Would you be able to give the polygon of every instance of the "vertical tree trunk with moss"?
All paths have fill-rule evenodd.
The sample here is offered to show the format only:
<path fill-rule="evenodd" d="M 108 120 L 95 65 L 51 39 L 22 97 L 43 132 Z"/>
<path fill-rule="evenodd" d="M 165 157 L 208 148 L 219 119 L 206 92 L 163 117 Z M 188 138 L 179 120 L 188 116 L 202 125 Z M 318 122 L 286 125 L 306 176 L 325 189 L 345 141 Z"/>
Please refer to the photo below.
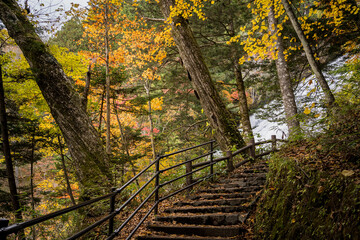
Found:
<path fill-rule="evenodd" d="M 238 148 L 243 147 L 245 143 L 237 129 L 237 125 L 235 120 L 228 109 L 226 108 L 213 84 L 209 71 L 205 63 L 199 47 L 195 39 L 192 31 L 186 19 L 180 16 L 172 18 L 171 24 L 172 34 L 178 49 L 185 68 L 188 72 L 192 80 L 192 84 L 198 95 L 204 112 L 207 117 L 212 128 L 215 132 L 215 137 L 223 151 L 231 150 L 234 147 Z M 170 15 L 170 9 L 174 6 L 175 2 L 172 0 L 161 0 L 159 3 L 165 19 L 168 19 Z"/>
<path fill-rule="evenodd" d="M 109 160 L 104 150 L 98 134 L 92 125 L 90 119 L 84 110 L 79 94 L 74 89 L 71 81 L 65 74 L 61 66 L 58 62 L 49 52 L 45 45 L 36 33 L 33 26 L 23 14 L 23 12 L 15 0 L 0 0 L 0 18 L 6 27 L 10 35 L 15 41 L 22 51 L 30 66 L 40 89 L 51 110 L 51 113 L 62 132 L 74 162 L 78 169 L 80 182 L 85 190 L 89 187 L 93 187 L 99 185 L 108 187 L 107 179 L 111 179 L 111 174 L 109 170 Z"/>
<path fill-rule="evenodd" d="M 275 36 L 275 44 L 277 51 L 277 57 L 275 60 L 276 66 L 279 82 L 285 113 L 287 125 L 289 130 L 289 137 L 298 130 L 300 126 L 299 122 L 296 117 L 297 117 L 297 108 L 295 100 L 295 97 L 287 64 L 285 59 L 283 41 L 282 37 L 278 33 L 277 21 L 275 17 L 274 6 L 272 5 L 268 14 L 269 28 L 271 32 L 272 36 Z"/>
<path fill-rule="evenodd" d="M 295 31 L 301 42 L 305 52 L 307 58 L 312 70 L 316 77 L 319 84 L 324 92 L 326 102 L 330 107 L 335 101 L 335 99 L 325 78 L 322 72 L 318 63 L 315 59 L 313 52 L 309 43 L 307 40 L 305 35 L 302 29 L 300 24 L 297 19 L 288 1 L 289 0 L 281 0 L 282 3 Z"/>

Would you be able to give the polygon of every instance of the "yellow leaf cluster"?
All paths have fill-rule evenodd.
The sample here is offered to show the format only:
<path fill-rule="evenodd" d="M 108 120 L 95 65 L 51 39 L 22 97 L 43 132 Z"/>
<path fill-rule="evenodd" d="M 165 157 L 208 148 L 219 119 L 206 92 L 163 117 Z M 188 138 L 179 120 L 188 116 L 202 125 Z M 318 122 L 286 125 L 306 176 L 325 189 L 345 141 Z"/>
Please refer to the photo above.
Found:
<path fill-rule="evenodd" d="M 205 15 L 202 9 L 203 9 L 205 5 L 204 4 L 209 1 L 207 0 L 175 0 L 175 5 L 170 7 L 170 15 L 168 20 L 167 18 L 167 22 L 169 23 L 173 22 L 173 18 L 180 16 L 186 19 L 187 19 L 192 16 L 193 16 L 194 12 L 198 17 L 199 19 L 204 20 L 206 19 Z M 213 1 L 211 1 L 211 5 L 212 4 L 216 3 Z"/>

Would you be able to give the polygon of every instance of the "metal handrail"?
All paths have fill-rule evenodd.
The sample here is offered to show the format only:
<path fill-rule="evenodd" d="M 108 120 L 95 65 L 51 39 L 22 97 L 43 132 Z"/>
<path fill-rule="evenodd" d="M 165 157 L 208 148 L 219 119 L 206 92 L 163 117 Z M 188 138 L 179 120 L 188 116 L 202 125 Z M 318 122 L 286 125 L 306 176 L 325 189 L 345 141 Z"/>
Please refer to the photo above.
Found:
<path fill-rule="evenodd" d="M 153 205 L 150 209 L 137 225 L 131 232 L 126 239 L 130 239 L 141 225 L 153 211 L 157 214 L 158 204 L 163 201 L 183 191 L 188 189 L 205 180 L 212 177 L 218 173 L 213 173 L 213 166 L 220 161 L 231 160 L 235 156 L 251 148 L 250 155 L 251 157 L 235 165 L 238 167 L 248 162 L 253 158 L 259 157 L 270 153 L 276 151 L 276 141 L 285 141 L 272 136 L 271 140 L 255 143 L 255 142 L 236 151 L 232 152 L 226 156 L 214 159 L 214 140 L 210 141 L 191 147 L 160 156 L 158 157 L 121 187 L 115 189 L 110 193 L 64 209 L 27 221 L 0 228 L 0 238 L 5 239 L 10 234 L 15 233 L 23 229 L 75 210 L 103 200 L 110 198 L 110 213 L 96 222 L 77 233 L 66 239 L 70 240 L 77 239 L 107 221 L 109 221 L 109 234 L 108 239 L 112 239 L 120 233 L 120 232 L 147 202 L 155 195 L 155 200 Z M 117 215 L 155 179 L 155 187 L 131 214 L 115 231 L 113 230 L 114 222 L 114 217 Z M 155 164 L 155 174 L 117 209 L 115 209 L 115 197 L 146 172 Z M 161 170 L 159 168 L 161 159 L 207 145 L 210 145 L 210 151 L 206 153 Z M 160 198 L 159 195 L 159 190 L 166 185 L 179 180 L 185 177 L 191 176 L 196 172 L 200 171 L 210 167 L 210 174 L 202 177 L 196 181 L 189 183 L 184 187 L 174 192 Z M 165 172 L 185 164 L 190 164 L 191 170 L 180 176 L 160 184 L 160 175 Z M 261 154 L 255 156 L 255 146 L 272 142 L 272 149 Z M 192 165 L 193 161 L 210 156 L 210 160 Z"/>

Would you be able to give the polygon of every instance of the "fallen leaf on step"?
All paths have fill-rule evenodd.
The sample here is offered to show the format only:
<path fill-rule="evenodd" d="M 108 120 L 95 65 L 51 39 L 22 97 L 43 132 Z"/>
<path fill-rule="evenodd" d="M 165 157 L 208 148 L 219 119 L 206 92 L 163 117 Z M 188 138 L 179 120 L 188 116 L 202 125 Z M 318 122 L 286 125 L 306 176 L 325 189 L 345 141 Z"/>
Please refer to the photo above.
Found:
<path fill-rule="evenodd" d="M 354 171 L 352 170 L 343 170 L 341 173 L 343 176 L 348 177 L 353 175 L 354 173 Z"/>

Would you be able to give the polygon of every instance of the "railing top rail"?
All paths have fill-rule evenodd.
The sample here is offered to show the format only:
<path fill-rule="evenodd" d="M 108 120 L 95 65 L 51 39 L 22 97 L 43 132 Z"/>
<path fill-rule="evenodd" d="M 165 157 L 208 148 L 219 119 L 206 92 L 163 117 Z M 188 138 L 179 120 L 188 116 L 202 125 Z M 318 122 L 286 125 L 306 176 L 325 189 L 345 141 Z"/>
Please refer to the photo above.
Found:
<path fill-rule="evenodd" d="M 176 151 L 172 153 L 167 154 L 159 156 L 159 158 L 163 158 L 178 154 L 183 152 L 191 150 L 202 146 L 207 145 L 211 143 L 215 142 L 215 140 L 211 140 L 211 141 L 206 142 L 195 146 L 180 150 Z"/>

